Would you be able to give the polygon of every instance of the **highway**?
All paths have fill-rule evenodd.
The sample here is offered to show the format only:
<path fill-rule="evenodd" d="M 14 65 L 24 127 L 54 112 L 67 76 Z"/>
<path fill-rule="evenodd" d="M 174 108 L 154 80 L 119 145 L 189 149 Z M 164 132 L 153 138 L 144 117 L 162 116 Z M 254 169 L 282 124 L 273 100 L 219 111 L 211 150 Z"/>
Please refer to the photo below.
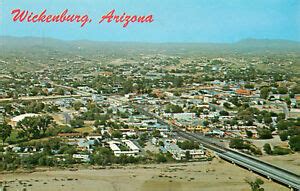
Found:
<path fill-rule="evenodd" d="M 134 105 L 134 107 L 144 114 L 149 116 L 154 117 L 161 123 L 171 126 L 176 133 L 181 137 L 201 143 L 204 147 L 211 150 L 215 152 L 216 155 L 225 160 L 254 172 L 267 178 L 277 182 L 288 187 L 292 190 L 300 190 L 300 175 L 281 168 L 272 164 L 266 162 L 254 157 L 240 152 L 232 149 L 226 148 L 211 139 L 199 134 L 184 131 L 154 113 L 149 112 L 139 106 Z"/>
<path fill-rule="evenodd" d="M 300 190 L 300 176 L 296 174 L 271 164 L 249 155 L 239 152 L 235 150 L 226 148 L 221 146 L 205 137 L 197 134 L 188 132 L 178 131 L 178 134 L 183 137 L 192 140 L 197 141 L 203 144 L 203 146 L 209 149 L 214 151 L 219 157 L 234 164 L 236 164 L 251 171 L 255 172 L 263 176 L 280 183 L 289 187 L 294 190 Z"/>

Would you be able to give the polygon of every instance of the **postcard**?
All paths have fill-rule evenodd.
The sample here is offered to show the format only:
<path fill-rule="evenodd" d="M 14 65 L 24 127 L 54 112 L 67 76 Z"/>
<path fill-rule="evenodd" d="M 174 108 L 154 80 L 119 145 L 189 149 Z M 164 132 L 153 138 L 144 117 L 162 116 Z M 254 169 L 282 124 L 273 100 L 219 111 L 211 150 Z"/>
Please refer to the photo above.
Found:
<path fill-rule="evenodd" d="M 300 190 L 300 0 L 126 0 L 0 0 L 0 191 L 51 191 L 55 190 L 74 191 L 221 191 Z"/>

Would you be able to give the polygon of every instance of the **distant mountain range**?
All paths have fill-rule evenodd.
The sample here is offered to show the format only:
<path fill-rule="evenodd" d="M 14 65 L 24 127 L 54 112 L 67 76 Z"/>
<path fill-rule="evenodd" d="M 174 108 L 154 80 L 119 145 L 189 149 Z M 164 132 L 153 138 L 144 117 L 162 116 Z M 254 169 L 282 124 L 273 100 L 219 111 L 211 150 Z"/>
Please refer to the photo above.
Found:
<path fill-rule="evenodd" d="M 0 54 L 6 53 L 25 52 L 33 52 L 38 53 L 50 51 L 65 53 L 79 53 L 90 54 L 109 53 L 113 54 L 146 53 L 173 53 L 177 54 L 188 53 L 194 54 L 199 53 L 256 53 L 276 52 L 291 52 L 300 53 L 300 42 L 284 40 L 249 39 L 245 39 L 234 43 L 151 43 L 129 42 L 102 42 L 85 40 L 71 41 L 67 41 L 50 38 L 28 37 L 22 37 L 0 36 Z"/>

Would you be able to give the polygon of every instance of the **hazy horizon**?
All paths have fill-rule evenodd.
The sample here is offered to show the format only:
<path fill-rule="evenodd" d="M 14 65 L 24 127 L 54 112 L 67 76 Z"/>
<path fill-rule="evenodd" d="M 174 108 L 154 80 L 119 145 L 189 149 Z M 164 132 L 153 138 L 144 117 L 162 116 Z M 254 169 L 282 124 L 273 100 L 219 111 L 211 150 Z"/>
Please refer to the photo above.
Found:
<path fill-rule="evenodd" d="M 245 38 L 241 39 L 231 42 L 211 42 L 207 41 L 191 42 L 178 42 L 174 41 L 164 42 L 159 42 L 135 41 L 128 41 L 114 40 L 108 41 L 104 40 L 100 40 L 94 39 L 96 40 L 86 39 L 63 39 L 54 37 L 50 37 L 30 36 L 20 36 L 4 35 L 0 35 L 0 38 L 17 38 L 26 39 L 30 38 L 39 39 L 47 39 L 60 41 L 71 42 L 83 41 L 99 43 L 136 43 L 155 44 L 229 44 L 227 45 L 238 43 L 250 41 L 271 42 L 283 42 L 296 43 L 300 43 L 300 40 L 279 39 L 258 38 Z"/>

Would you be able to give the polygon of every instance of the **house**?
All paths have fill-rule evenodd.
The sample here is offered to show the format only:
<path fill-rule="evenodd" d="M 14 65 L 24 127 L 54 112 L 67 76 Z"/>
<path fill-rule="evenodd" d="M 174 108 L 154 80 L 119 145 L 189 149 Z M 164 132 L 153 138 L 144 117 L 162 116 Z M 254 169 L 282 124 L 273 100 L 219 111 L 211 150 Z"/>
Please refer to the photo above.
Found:
<path fill-rule="evenodd" d="M 297 103 L 299 103 L 300 101 L 300 94 L 299 94 L 295 95 L 294 99 L 295 98 Z"/>
<path fill-rule="evenodd" d="M 68 139 L 68 140 L 67 144 L 76 146 L 78 150 L 85 151 L 87 151 L 92 152 L 93 150 L 93 146 L 98 142 L 100 142 L 96 139 L 92 139 L 80 138 L 72 138 Z"/>
<path fill-rule="evenodd" d="M 186 126 L 186 130 L 189 131 L 203 131 L 204 127 L 200 125 L 198 126 Z"/>
<path fill-rule="evenodd" d="M 245 89 L 237 89 L 235 92 L 236 94 L 246 96 L 250 96 L 252 94 L 251 90 Z"/>
<path fill-rule="evenodd" d="M 215 129 L 211 131 L 206 133 L 205 135 L 216 135 L 222 137 L 224 136 L 224 132 L 218 129 Z"/>
<path fill-rule="evenodd" d="M 297 107 L 297 100 L 294 98 L 290 99 L 291 101 L 291 107 Z"/>
<path fill-rule="evenodd" d="M 73 102 L 74 102 L 75 99 L 73 98 L 62 98 L 64 99 L 60 99 L 56 101 L 55 100 L 55 104 L 61 107 L 66 107 L 64 108 L 68 107 L 71 107 Z"/>
<path fill-rule="evenodd" d="M 89 155 L 83 154 L 73 154 L 72 156 L 73 158 L 81 161 L 82 162 L 90 162 L 90 158 Z"/>
<path fill-rule="evenodd" d="M 100 103 L 107 100 L 108 99 L 104 96 L 99 95 L 97 94 L 93 94 L 92 96 L 92 100 L 97 103 Z"/>
<path fill-rule="evenodd" d="M 100 135 L 88 135 L 90 136 L 86 136 L 86 139 L 90 141 L 92 140 L 100 142 L 101 141 L 103 137 Z"/>
<path fill-rule="evenodd" d="M 196 118 L 196 114 L 194 113 L 174 113 L 173 116 L 173 118 L 180 121 L 181 120 L 185 121 L 189 121 L 192 120 Z"/>
<path fill-rule="evenodd" d="M 76 88 L 78 88 L 78 89 L 85 92 L 94 93 L 94 94 L 98 92 L 97 91 L 87 86 L 80 86 Z"/>
<path fill-rule="evenodd" d="M 88 140 L 88 139 L 83 138 L 81 139 L 76 139 L 78 140 L 77 147 L 78 148 L 84 151 L 85 150 L 92 151 L 92 146 L 95 145 L 96 141 L 97 140 L 92 139 Z"/>
<path fill-rule="evenodd" d="M 130 131 L 122 132 L 122 134 L 128 137 L 133 137 L 137 135 L 137 133 L 135 131 L 129 130 Z"/>

